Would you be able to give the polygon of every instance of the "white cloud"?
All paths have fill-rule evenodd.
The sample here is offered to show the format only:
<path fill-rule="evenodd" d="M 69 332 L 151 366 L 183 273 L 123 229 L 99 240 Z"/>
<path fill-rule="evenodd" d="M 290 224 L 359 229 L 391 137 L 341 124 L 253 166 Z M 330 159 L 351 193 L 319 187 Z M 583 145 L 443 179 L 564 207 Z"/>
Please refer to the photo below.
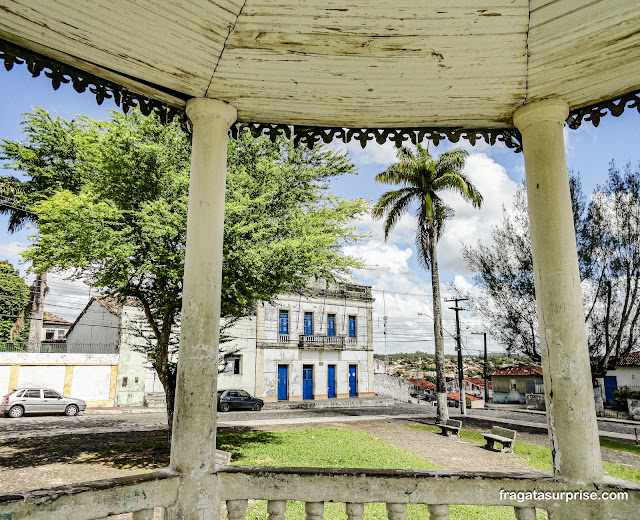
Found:
<path fill-rule="evenodd" d="M 442 196 L 455 211 L 455 215 L 447 224 L 443 235 L 438 244 L 438 257 L 441 271 L 452 273 L 468 273 L 460 252 L 461 243 L 475 243 L 479 239 L 486 243 L 490 241 L 490 229 L 498 223 L 500 219 L 503 205 L 510 206 L 518 185 L 507 176 L 506 169 L 484 154 L 471 154 L 466 161 L 465 172 L 483 195 L 484 202 L 480 210 L 475 209 L 460 196 L 452 193 Z"/>
<path fill-rule="evenodd" d="M 374 141 L 368 143 L 363 149 L 357 141 L 352 141 L 348 145 L 338 140 L 334 140 L 328 146 L 336 151 L 347 152 L 351 158 L 358 166 L 373 165 L 381 165 L 386 167 L 392 164 L 396 159 L 396 152 L 393 142 L 386 142 L 381 145 Z"/>
<path fill-rule="evenodd" d="M 16 241 L 12 241 L 10 242 L 0 243 L 0 260 L 6 260 L 10 262 L 15 268 L 20 268 L 19 266 L 23 261 L 20 253 L 23 251 L 26 246 Z"/>
<path fill-rule="evenodd" d="M 417 220 L 412 214 L 406 214 L 396 224 L 389 234 L 388 241 L 392 243 L 414 243 L 415 239 Z M 359 227 L 361 232 L 370 234 L 372 239 L 384 242 L 384 220 L 374 220 L 368 213 L 360 220 Z"/>

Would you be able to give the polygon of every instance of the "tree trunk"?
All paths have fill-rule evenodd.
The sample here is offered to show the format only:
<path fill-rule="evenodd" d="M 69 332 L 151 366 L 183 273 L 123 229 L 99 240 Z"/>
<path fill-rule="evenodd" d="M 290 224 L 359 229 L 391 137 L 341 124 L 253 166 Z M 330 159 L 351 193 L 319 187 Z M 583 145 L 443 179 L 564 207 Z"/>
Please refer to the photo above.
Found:
<path fill-rule="evenodd" d="M 449 418 L 448 413 L 446 391 L 445 366 L 445 362 L 441 304 L 438 269 L 435 239 L 435 232 L 432 227 L 429 231 L 430 245 L 429 243 L 432 281 L 433 309 L 434 325 L 435 351 L 437 406 L 437 419 L 439 423 L 443 423 Z"/>
<path fill-rule="evenodd" d="M 27 352 L 31 353 L 40 352 L 40 347 L 42 334 L 44 311 L 44 305 L 47 282 L 47 274 L 37 274 L 31 288 L 31 317 Z"/>

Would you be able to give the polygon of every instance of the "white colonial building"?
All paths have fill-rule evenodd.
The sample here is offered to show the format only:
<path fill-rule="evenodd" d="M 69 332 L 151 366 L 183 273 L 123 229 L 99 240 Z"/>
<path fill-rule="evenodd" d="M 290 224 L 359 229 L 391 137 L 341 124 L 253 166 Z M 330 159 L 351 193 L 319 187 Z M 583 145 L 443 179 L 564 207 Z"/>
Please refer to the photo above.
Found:
<path fill-rule="evenodd" d="M 266 401 L 316 399 L 324 399 L 373 396 L 373 373 L 372 304 L 371 287 L 351 284 L 329 285 L 321 282 L 311 286 L 298 294 L 278 296 L 273 302 L 260 305 L 257 310 L 255 393 Z M 221 377 L 219 385 L 225 384 Z"/>

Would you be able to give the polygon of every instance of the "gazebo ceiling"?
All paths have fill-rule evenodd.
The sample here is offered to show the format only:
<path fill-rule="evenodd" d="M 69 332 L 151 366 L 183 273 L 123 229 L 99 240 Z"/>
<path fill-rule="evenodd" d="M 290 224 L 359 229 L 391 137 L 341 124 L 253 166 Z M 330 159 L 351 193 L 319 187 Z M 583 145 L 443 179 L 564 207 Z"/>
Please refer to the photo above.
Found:
<path fill-rule="evenodd" d="M 157 0 L 1 0 L 0 38 L 180 108 L 189 97 L 210 97 L 230 102 L 238 109 L 238 121 L 326 127 L 391 128 L 414 127 L 484 129 L 512 128 L 512 112 L 523 103 L 554 96 L 563 97 L 573 110 L 640 90 L 640 7 L 637 1 L 607 0 L 458 0 L 454 1 L 360 0 L 184 0 L 180 2 Z"/>

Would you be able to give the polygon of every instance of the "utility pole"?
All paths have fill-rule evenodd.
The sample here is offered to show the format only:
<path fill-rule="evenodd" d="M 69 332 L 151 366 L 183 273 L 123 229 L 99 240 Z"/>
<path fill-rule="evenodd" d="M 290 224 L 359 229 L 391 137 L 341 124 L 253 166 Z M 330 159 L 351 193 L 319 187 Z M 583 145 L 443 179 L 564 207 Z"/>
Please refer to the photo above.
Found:
<path fill-rule="evenodd" d="M 459 311 L 468 310 L 458 306 L 458 302 L 468 300 L 468 298 L 453 298 L 451 299 L 445 299 L 445 302 L 455 302 L 455 306 L 450 308 L 456 312 L 456 337 L 458 356 L 459 401 L 460 411 L 462 415 L 466 415 L 466 393 L 464 389 L 463 359 L 462 354 L 461 333 L 460 328 Z"/>
<path fill-rule="evenodd" d="M 487 332 L 473 332 L 470 334 L 479 335 L 483 335 L 484 339 L 484 358 L 483 371 L 484 387 L 485 389 L 484 394 L 485 400 L 485 404 L 488 403 L 489 397 L 488 380 L 487 376 L 488 366 L 487 341 Z"/>

